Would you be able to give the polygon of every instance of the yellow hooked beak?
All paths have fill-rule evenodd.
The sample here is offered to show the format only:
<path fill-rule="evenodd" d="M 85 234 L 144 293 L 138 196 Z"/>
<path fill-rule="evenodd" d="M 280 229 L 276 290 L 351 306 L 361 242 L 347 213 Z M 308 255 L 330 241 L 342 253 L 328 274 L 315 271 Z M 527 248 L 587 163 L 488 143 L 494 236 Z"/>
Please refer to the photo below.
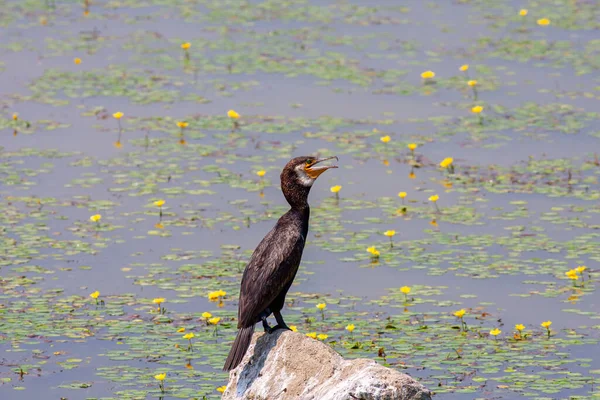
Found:
<path fill-rule="evenodd" d="M 330 157 L 314 160 L 311 164 L 307 164 L 304 169 L 307 174 L 311 179 L 315 179 L 328 169 L 334 168 L 338 168 L 337 165 L 330 165 L 316 166 L 320 163 L 328 160 L 335 159 L 339 162 L 338 156 L 334 156 Z"/>

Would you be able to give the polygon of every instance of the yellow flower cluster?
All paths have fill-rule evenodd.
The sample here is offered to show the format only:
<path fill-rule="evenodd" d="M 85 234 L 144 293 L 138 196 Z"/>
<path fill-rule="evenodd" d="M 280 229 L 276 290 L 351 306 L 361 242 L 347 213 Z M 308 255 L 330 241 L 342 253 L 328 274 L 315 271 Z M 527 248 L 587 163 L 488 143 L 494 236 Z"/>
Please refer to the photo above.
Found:
<path fill-rule="evenodd" d="M 367 248 L 367 252 L 369 252 L 373 257 L 378 258 L 380 256 L 380 252 L 374 247 L 376 246 L 372 246 Z"/>
<path fill-rule="evenodd" d="M 330 188 L 330 191 L 333 193 L 337 193 L 341 190 L 342 186 L 340 185 L 335 185 Z"/>
<path fill-rule="evenodd" d="M 583 272 L 588 268 L 585 266 L 579 266 L 575 268 L 566 272 L 565 273 L 565 274 L 568 278 L 572 280 L 576 280 L 579 278 L 578 274 L 583 276 Z"/>
<path fill-rule="evenodd" d="M 314 339 L 324 340 L 328 338 L 328 335 L 326 334 L 318 334 L 318 336 L 316 332 L 310 332 L 312 333 L 307 333 L 306 336 L 307 336 Z"/>
<path fill-rule="evenodd" d="M 216 301 L 225 296 L 226 294 L 226 292 L 222 290 L 217 290 L 219 291 L 214 291 L 209 293 L 208 296 L 209 301 Z"/>

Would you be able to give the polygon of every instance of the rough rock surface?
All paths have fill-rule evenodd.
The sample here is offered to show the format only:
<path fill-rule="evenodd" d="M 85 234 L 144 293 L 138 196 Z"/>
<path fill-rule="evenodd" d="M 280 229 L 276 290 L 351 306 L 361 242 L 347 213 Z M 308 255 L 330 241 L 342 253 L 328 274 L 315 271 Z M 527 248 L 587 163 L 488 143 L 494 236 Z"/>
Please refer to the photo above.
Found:
<path fill-rule="evenodd" d="M 372 360 L 365 359 L 345 360 L 328 345 L 296 332 L 278 330 L 272 334 L 256 333 L 253 338 L 251 345 L 242 362 L 236 369 L 230 372 L 230 378 L 227 388 L 222 397 L 223 400 L 243 399 L 252 400 L 285 400 L 289 399 L 318 400 L 431 400 L 431 392 L 409 376 L 392 369 L 381 366 Z"/>

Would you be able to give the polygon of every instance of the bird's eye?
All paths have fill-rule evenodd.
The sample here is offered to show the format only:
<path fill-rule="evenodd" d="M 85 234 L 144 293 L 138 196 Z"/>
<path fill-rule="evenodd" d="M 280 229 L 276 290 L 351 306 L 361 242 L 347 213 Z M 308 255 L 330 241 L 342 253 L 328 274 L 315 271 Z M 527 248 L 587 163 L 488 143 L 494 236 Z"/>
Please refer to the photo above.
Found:
<path fill-rule="evenodd" d="M 309 166 L 313 164 L 313 160 L 309 159 L 307 159 L 305 163 L 307 167 L 308 166 Z"/>

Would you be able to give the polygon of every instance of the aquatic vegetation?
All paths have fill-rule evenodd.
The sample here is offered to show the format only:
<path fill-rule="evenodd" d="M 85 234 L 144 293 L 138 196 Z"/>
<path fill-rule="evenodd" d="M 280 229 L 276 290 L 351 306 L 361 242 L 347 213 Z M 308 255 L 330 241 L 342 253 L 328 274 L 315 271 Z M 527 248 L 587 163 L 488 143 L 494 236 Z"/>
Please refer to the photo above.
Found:
<path fill-rule="evenodd" d="M 431 2 L 422 6 L 387 3 L 260 2 L 247 7 L 209 0 L 195 6 L 169 0 L 125 0 L 115 4 L 19 2 L 5 1 L 0 26 L 10 33 L 3 42 L 0 72 L 18 78 L 6 84 L 0 128 L 5 134 L 0 149 L 0 191 L 1 347 L 7 368 L 0 372 L 1 398 L 82 397 L 131 400 L 158 397 L 218 399 L 228 377 L 220 369 L 237 328 L 237 300 L 242 271 L 260 237 L 286 210 L 281 202 L 277 172 L 283 161 L 299 154 L 339 155 L 339 170 L 312 188 L 311 221 L 305 257 L 285 307 L 291 328 L 320 339 L 348 358 L 365 357 L 408 372 L 441 395 L 456 398 L 594 398 L 599 383 L 598 312 L 594 304 L 598 292 L 600 169 L 600 114 L 593 106 L 600 98 L 595 82 L 600 46 L 594 34 L 600 27 L 596 3 L 562 0 L 513 6 L 498 2 Z M 14 60 L 30 59 L 34 54 L 37 68 L 15 68 Z M 398 40 L 398 28 L 416 33 Z M 453 162 L 440 164 L 450 154 Z"/>
<path fill-rule="evenodd" d="M 157 380 L 159 383 L 159 388 L 162 393 L 166 392 L 165 391 L 165 386 L 164 381 L 166 378 L 166 373 L 161 373 L 154 376 L 155 380 Z"/>

